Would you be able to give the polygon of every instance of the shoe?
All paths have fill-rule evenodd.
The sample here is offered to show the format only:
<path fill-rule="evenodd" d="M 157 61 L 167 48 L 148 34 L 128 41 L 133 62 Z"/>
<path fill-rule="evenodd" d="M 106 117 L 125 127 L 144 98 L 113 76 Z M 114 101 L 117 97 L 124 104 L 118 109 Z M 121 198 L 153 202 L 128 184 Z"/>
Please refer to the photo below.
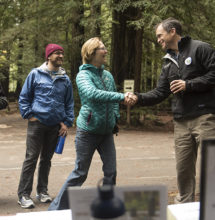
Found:
<path fill-rule="evenodd" d="M 34 203 L 30 197 L 31 196 L 25 195 L 24 195 L 18 200 L 18 204 L 20 204 L 22 208 L 31 209 L 29 208 L 34 208 L 35 207 Z"/>
<path fill-rule="evenodd" d="M 48 203 L 52 201 L 52 199 L 47 192 L 42 192 L 38 194 L 37 193 L 36 198 L 42 203 Z"/>

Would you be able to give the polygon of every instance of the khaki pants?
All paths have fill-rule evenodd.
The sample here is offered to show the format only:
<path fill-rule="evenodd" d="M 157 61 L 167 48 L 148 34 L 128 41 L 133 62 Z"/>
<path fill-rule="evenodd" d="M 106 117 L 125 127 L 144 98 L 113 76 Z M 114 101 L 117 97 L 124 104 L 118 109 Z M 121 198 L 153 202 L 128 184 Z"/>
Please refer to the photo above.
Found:
<path fill-rule="evenodd" d="M 179 203 L 192 202 L 195 200 L 195 187 L 196 183 L 195 179 L 196 175 L 196 165 L 198 149 L 201 145 L 202 140 L 210 137 L 215 138 L 215 114 L 206 114 L 193 119 L 185 120 L 180 120 L 174 121 L 174 127 L 175 149 L 176 163 L 177 179 L 177 183 L 179 192 L 175 199 L 175 203 Z"/>

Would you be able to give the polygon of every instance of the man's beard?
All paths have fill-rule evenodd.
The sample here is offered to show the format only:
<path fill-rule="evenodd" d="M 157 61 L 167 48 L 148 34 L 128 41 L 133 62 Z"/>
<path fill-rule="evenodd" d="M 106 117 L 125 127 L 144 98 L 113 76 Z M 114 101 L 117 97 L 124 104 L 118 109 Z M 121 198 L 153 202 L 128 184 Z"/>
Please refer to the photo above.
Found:
<path fill-rule="evenodd" d="M 58 67 L 62 66 L 62 63 L 57 62 L 60 60 L 63 61 L 62 59 L 58 58 L 54 60 L 50 60 L 50 61 L 54 67 L 58 68 Z"/>

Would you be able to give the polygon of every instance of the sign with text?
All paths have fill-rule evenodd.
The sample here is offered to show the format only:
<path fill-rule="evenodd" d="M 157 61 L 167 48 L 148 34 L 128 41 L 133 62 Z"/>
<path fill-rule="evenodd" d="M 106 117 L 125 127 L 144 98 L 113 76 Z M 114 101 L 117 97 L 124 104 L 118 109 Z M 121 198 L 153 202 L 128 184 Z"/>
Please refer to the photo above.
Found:
<path fill-rule="evenodd" d="M 124 93 L 128 92 L 132 92 L 133 94 L 134 90 L 134 80 L 124 80 Z"/>

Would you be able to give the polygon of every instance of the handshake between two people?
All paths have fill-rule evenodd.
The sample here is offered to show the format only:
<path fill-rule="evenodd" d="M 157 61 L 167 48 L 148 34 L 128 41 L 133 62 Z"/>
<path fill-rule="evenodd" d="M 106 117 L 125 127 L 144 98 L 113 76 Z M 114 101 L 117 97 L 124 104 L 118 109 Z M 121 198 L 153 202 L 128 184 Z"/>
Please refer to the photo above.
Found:
<path fill-rule="evenodd" d="M 125 96 L 123 103 L 125 105 L 133 106 L 134 105 L 137 103 L 138 99 L 137 95 L 134 94 L 130 92 L 127 92 L 124 94 Z"/>

